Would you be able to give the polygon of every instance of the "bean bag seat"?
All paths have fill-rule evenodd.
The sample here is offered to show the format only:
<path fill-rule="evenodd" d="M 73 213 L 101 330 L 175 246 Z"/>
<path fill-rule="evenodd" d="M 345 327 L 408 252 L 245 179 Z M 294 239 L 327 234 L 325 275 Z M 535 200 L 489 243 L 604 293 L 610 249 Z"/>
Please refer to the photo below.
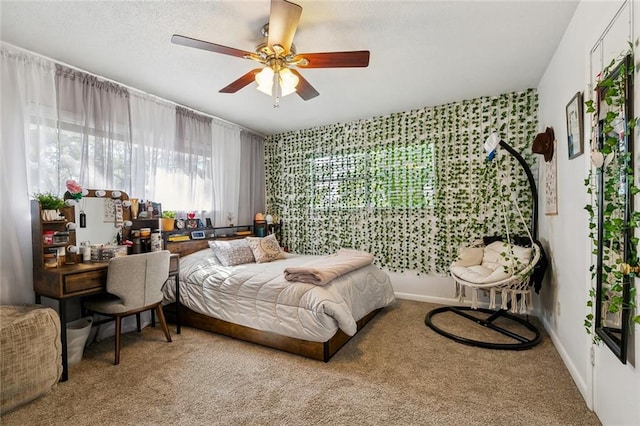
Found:
<path fill-rule="evenodd" d="M 62 374 L 62 349 L 60 337 L 60 321 L 57 312 L 52 309 L 37 305 L 16 306 L 12 305 L 1 305 L 0 310 L 0 413 L 4 414 L 21 405 L 33 400 L 47 392 L 55 386 Z"/>

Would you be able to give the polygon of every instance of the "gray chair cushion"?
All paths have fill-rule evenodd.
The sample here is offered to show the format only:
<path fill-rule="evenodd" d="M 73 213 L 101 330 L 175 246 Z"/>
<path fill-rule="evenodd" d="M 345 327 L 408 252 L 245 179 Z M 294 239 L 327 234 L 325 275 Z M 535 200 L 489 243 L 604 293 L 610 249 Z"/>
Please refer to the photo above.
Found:
<path fill-rule="evenodd" d="M 168 278 L 170 251 L 163 251 L 125 256 L 112 258 L 109 263 L 107 278 L 107 294 L 96 295 L 85 299 L 84 306 L 91 311 L 99 313 L 114 314 L 135 310 L 161 302 L 163 297 L 162 287 Z"/>
<path fill-rule="evenodd" d="M 109 293 L 104 293 L 102 294 L 93 295 L 83 299 L 83 304 L 86 309 L 106 314 L 124 313 L 130 310 L 124 305 L 119 297 Z"/>

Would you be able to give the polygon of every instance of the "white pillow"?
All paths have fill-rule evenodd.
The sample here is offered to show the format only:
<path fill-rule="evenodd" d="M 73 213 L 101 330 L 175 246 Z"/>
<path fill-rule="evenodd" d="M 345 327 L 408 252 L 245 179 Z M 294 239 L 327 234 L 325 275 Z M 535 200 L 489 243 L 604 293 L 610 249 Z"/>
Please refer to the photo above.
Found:
<path fill-rule="evenodd" d="M 223 266 L 231 266 L 249 263 L 254 263 L 255 259 L 251 249 L 248 244 L 248 242 L 243 239 L 239 240 L 234 240 L 224 241 L 216 240 L 212 241 L 215 245 L 214 251 L 218 259 Z"/>
<path fill-rule="evenodd" d="M 524 269 L 530 262 L 533 250 L 532 248 L 527 248 L 514 245 L 509 246 L 506 242 L 496 241 L 485 247 L 482 262 L 483 266 L 495 271 L 499 268 L 505 269 L 508 274 L 514 274 Z"/>
<path fill-rule="evenodd" d="M 221 263 L 217 256 L 217 248 L 215 240 L 211 240 L 207 242 L 212 251 L 213 255 L 210 259 L 210 262 L 215 265 L 221 265 Z"/>
<path fill-rule="evenodd" d="M 261 263 L 269 262 L 286 257 L 285 256 L 274 234 L 268 236 L 263 238 L 257 237 L 247 237 L 246 239 L 251 249 L 256 262 Z"/>

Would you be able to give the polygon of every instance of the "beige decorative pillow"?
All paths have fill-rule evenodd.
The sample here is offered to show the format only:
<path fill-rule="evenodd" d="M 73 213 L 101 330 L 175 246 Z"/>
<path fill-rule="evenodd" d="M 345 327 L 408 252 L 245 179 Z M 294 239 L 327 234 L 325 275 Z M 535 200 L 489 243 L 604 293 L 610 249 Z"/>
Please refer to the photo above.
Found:
<path fill-rule="evenodd" d="M 254 256 L 248 242 L 243 239 L 241 240 L 220 241 L 214 240 L 215 246 L 214 253 L 215 251 L 216 256 L 222 265 L 227 266 L 231 266 L 255 262 Z"/>
<path fill-rule="evenodd" d="M 270 262 L 284 257 L 284 253 L 280 247 L 275 235 L 272 234 L 264 238 L 256 237 L 247 237 L 246 239 L 250 247 L 256 262 L 261 263 Z"/>
<path fill-rule="evenodd" d="M 484 251 L 482 247 L 464 247 L 459 249 L 457 258 L 451 266 L 457 266 L 466 267 L 480 265 L 482 262 Z"/>

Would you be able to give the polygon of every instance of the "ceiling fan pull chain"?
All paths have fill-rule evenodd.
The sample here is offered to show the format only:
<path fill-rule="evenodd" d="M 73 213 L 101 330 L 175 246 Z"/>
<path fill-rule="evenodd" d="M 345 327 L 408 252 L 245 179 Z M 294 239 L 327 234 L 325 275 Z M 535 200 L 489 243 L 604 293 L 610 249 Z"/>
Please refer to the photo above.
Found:
<path fill-rule="evenodd" d="M 274 73 L 273 78 L 273 82 L 272 91 L 274 99 L 274 103 L 273 107 L 275 108 L 279 108 L 279 102 L 281 94 L 280 81 L 280 72 L 281 71 L 277 70 Z"/>

